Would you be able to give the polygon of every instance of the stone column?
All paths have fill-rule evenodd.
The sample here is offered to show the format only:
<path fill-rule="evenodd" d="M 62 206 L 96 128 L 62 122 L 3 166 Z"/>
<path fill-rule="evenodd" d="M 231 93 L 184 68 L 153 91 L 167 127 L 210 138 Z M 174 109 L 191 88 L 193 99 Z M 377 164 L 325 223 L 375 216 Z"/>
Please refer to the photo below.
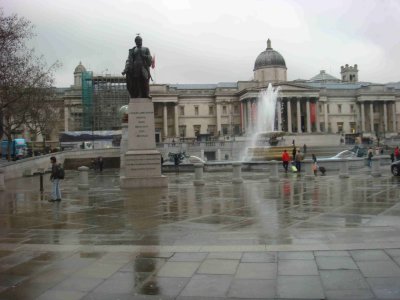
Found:
<path fill-rule="evenodd" d="M 196 163 L 194 164 L 195 172 L 195 178 L 193 182 L 194 185 L 196 186 L 200 186 L 205 184 L 204 180 L 203 179 L 203 166 L 205 166 L 201 163 Z"/>
<path fill-rule="evenodd" d="M 307 121 L 307 133 L 311 133 L 312 132 L 311 129 L 311 121 L 310 104 L 310 100 L 309 97 L 306 101 L 306 107 L 307 113 L 306 117 Z"/>
<path fill-rule="evenodd" d="M 325 133 L 327 133 L 329 129 L 328 114 L 327 104 L 328 105 L 325 101 L 324 106 L 324 117 L 325 129 Z"/>
<path fill-rule="evenodd" d="M 221 133 L 221 117 L 220 106 L 217 102 L 216 105 L 216 123 L 217 129 L 216 127 L 217 133 Z"/>
<path fill-rule="evenodd" d="M 233 174 L 232 183 L 242 183 L 243 181 L 242 177 L 241 176 L 241 171 L 242 163 L 238 162 L 234 162 L 233 164 L 232 162 L 233 170 Z"/>
<path fill-rule="evenodd" d="M 82 166 L 78 168 L 79 174 L 79 180 L 78 189 L 86 190 L 89 189 L 88 174 L 88 172 L 89 168 L 85 166 Z"/>
<path fill-rule="evenodd" d="M 168 134 L 168 130 L 167 113 L 167 103 L 164 103 L 163 110 L 163 130 L 164 138 L 167 138 Z"/>
<path fill-rule="evenodd" d="M 247 99 L 247 103 L 246 107 L 247 113 L 247 124 L 246 129 L 247 133 L 252 133 L 253 130 L 252 129 L 251 111 L 251 100 L 249 99 Z"/>
<path fill-rule="evenodd" d="M 301 133 L 301 113 L 300 108 L 301 110 L 300 104 L 300 100 L 301 99 L 297 98 L 297 132 L 300 133 Z"/>
<path fill-rule="evenodd" d="M 316 121 L 315 119 L 316 125 L 316 130 L 319 134 L 321 131 L 320 125 L 319 112 L 319 104 L 317 100 L 315 103 L 315 109 Z"/>
<path fill-rule="evenodd" d="M 387 103 L 385 102 L 383 103 L 384 115 L 383 117 L 384 121 L 384 132 L 386 133 L 388 130 L 388 122 L 387 107 Z"/>
<path fill-rule="evenodd" d="M 64 109 L 64 131 L 69 131 L 69 106 L 65 106 Z"/>
<path fill-rule="evenodd" d="M 217 149 L 216 154 L 217 158 L 216 156 L 218 162 L 219 161 L 221 160 L 221 150 L 219 149 Z"/>
<path fill-rule="evenodd" d="M 277 108 L 276 112 L 277 110 L 278 120 L 278 131 L 282 131 L 282 125 L 281 104 L 282 103 L 281 99 L 277 99 Z"/>
<path fill-rule="evenodd" d="M 365 130 L 365 109 L 364 102 L 362 102 L 361 105 L 361 130 L 364 134 Z"/>
<path fill-rule="evenodd" d="M 339 175 L 340 178 L 348 178 L 349 176 L 348 167 L 348 163 L 349 163 L 348 159 L 341 159 L 339 162 L 340 166 Z"/>
<path fill-rule="evenodd" d="M 396 104 L 394 101 L 392 104 L 392 124 L 393 128 L 392 132 L 397 132 L 397 128 L 396 123 L 397 125 L 396 118 Z"/>
<path fill-rule="evenodd" d="M 374 131 L 374 124 L 373 120 L 374 122 L 373 108 L 373 104 L 371 101 L 370 106 L 370 132 L 373 133 Z"/>
<path fill-rule="evenodd" d="M 174 107 L 174 125 L 175 137 L 179 137 L 179 126 L 178 109 L 178 103 L 176 103 Z"/>
<path fill-rule="evenodd" d="M 292 119 L 291 106 L 291 102 L 290 98 L 287 98 L 287 122 L 288 130 L 287 128 L 288 133 L 292 133 Z"/>

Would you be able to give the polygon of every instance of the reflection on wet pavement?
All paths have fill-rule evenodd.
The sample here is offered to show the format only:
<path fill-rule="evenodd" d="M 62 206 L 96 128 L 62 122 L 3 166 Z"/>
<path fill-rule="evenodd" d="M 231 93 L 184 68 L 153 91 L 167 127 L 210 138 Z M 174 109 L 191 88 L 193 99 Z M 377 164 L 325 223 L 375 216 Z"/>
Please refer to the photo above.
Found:
<path fill-rule="evenodd" d="M 193 186 L 193 174 L 169 174 L 169 188 L 155 189 L 119 190 L 118 170 L 107 170 L 102 174 L 90 174 L 90 191 L 77 191 L 78 173 L 70 170 L 62 184 L 63 200 L 59 203 L 48 203 L 50 184 L 46 179 L 45 194 L 40 195 L 37 176 L 7 182 L 7 191 L 0 193 L 0 299 L 110 299 L 110 295 L 124 299 L 135 295 L 194 296 L 254 298 L 272 293 L 266 286 L 275 286 L 271 297 L 297 297 L 286 283 L 280 281 L 289 275 L 295 286 L 298 279 L 316 287 L 311 297 L 327 294 L 321 286 L 318 270 L 330 269 L 335 263 L 328 259 L 314 259 L 320 251 L 304 252 L 293 262 L 271 250 L 275 246 L 307 247 L 321 250 L 328 245 L 377 244 L 388 241 L 400 243 L 400 196 L 400 180 L 387 174 L 378 178 L 363 174 L 342 180 L 336 175 L 307 179 L 293 174 L 283 175 L 280 181 L 272 183 L 261 173 L 243 173 L 244 184 L 232 185 L 230 172 L 204 173 L 206 186 Z M 400 276 L 400 252 L 379 252 L 380 257 L 387 256 L 390 261 L 390 277 Z M 364 272 L 371 272 L 372 264 L 354 263 L 348 252 L 350 263 L 342 265 L 352 266 L 352 274 L 363 279 Z M 182 251 L 164 251 L 162 247 L 176 247 Z M 256 247 L 257 251 L 246 252 L 246 247 Z M 382 283 L 372 280 L 372 289 Z M 364 287 L 366 295 L 374 293 Z M 342 255 L 347 251 L 339 249 Z M 282 296 L 277 292 L 283 289 Z"/>

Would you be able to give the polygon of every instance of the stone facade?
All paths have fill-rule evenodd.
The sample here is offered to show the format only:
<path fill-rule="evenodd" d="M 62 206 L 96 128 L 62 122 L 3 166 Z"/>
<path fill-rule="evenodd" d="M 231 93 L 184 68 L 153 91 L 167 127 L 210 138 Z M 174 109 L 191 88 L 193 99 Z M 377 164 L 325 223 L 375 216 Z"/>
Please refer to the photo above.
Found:
<path fill-rule="evenodd" d="M 341 67 L 341 79 L 337 79 L 323 71 L 309 80 L 287 81 L 285 61 L 279 53 L 272 49 L 270 40 L 267 49 L 258 56 L 255 64 L 254 80 L 212 84 L 154 84 L 150 86 L 150 92 L 154 106 L 155 126 L 157 142 L 168 141 L 181 138 L 194 139 L 202 136 L 207 137 L 236 136 L 251 133 L 254 120 L 254 112 L 257 108 L 257 98 L 259 91 L 266 88 L 270 82 L 281 89 L 277 107 L 276 129 L 295 134 L 329 133 L 360 134 L 367 137 L 389 137 L 398 134 L 400 111 L 400 83 L 390 84 L 378 84 L 367 82 L 358 82 L 358 65 Z M 78 73 L 74 72 L 75 84 L 64 94 L 65 112 L 65 130 L 79 130 L 79 115 L 82 111 Z M 99 102 L 95 105 L 106 105 L 108 104 Z M 81 64 L 76 69 L 85 69 Z"/>

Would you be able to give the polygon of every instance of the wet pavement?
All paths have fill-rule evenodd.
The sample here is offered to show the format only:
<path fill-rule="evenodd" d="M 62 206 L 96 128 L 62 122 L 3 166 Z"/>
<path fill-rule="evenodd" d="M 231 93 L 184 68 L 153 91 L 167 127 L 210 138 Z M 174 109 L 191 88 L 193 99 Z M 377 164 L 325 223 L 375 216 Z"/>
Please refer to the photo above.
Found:
<path fill-rule="evenodd" d="M 39 177 L 30 177 L 6 182 L 7 192 L 0 192 L 0 299 L 239 299 L 400 299 L 400 178 L 394 177 L 385 169 L 380 177 L 372 177 L 367 169 L 352 171 L 350 178 L 342 179 L 336 174 L 311 178 L 294 174 L 280 174 L 280 182 L 269 182 L 267 174 L 260 172 L 243 172 L 244 184 L 232 184 L 232 172 L 204 173 L 205 187 L 193 186 L 194 173 L 168 174 L 169 188 L 120 191 L 117 170 L 105 170 L 102 174 L 92 173 L 89 178 L 91 189 L 87 191 L 78 191 L 78 172 L 68 171 L 62 185 L 62 202 L 49 203 L 51 185 L 46 174 L 45 179 L 45 194 L 39 194 Z"/>

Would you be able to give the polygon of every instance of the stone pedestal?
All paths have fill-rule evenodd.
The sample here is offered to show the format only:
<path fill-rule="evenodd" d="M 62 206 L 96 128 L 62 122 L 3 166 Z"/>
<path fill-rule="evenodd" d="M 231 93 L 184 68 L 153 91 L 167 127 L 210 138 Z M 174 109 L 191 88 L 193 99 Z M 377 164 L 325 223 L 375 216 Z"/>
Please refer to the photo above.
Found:
<path fill-rule="evenodd" d="M 233 175 L 232 182 L 235 183 L 242 183 L 243 181 L 242 176 L 241 178 L 241 173 L 242 163 L 240 162 L 234 162 L 233 164 L 232 162 L 233 170 Z"/>
<path fill-rule="evenodd" d="M 4 170 L 2 169 L 0 169 L 0 191 L 2 191 L 6 189 L 5 187 L 4 174 Z"/>
<path fill-rule="evenodd" d="M 168 185 L 167 178 L 161 175 L 161 155 L 156 149 L 155 140 L 154 117 L 154 109 L 151 99 L 145 98 L 130 99 L 128 110 L 128 132 L 127 151 L 121 160 L 124 162 L 124 171 L 120 178 L 120 187 L 125 188 L 156 187 L 165 187 Z"/>
<path fill-rule="evenodd" d="M 201 163 L 196 163 L 194 164 L 195 170 L 195 181 L 194 179 L 193 184 L 196 186 L 200 186 L 205 185 L 205 181 L 203 179 L 203 169 L 204 165 Z"/>
<path fill-rule="evenodd" d="M 84 190 L 88 190 L 89 189 L 88 174 L 89 168 L 85 166 L 82 166 L 78 168 L 79 174 L 80 172 L 79 179 L 78 189 Z"/>
<path fill-rule="evenodd" d="M 278 168 L 279 161 L 273 160 L 269 162 L 270 168 L 271 168 L 270 171 L 269 181 L 274 182 L 275 182 L 279 181 Z"/>

